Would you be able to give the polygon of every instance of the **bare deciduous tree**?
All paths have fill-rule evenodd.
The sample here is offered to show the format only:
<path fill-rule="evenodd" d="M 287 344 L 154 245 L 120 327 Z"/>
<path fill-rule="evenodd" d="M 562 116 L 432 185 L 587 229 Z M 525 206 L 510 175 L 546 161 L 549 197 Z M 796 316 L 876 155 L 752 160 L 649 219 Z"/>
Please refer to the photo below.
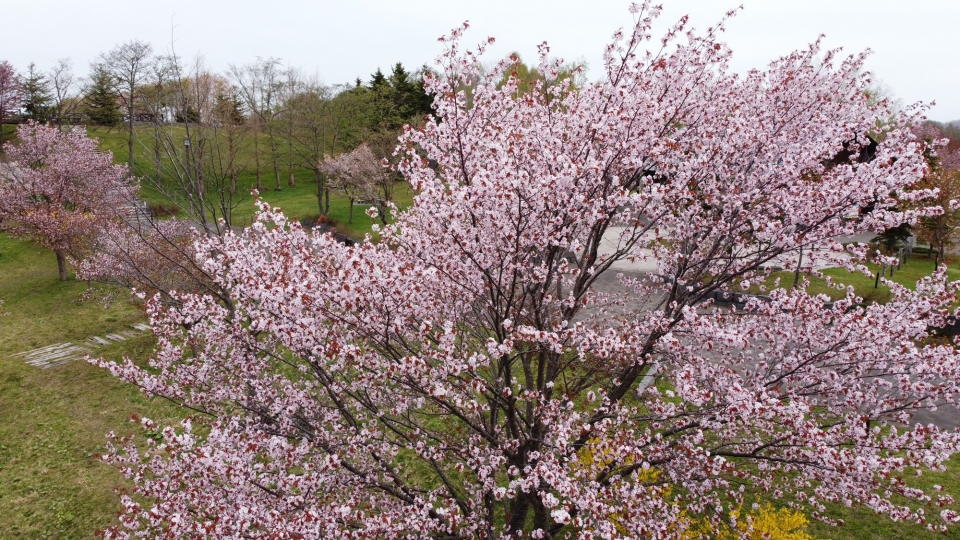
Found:
<path fill-rule="evenodd" d="M 63 121 L 66 116 L 71 115 L 76 111 L 81 102 L 79 98 L 79 89 L 82 81 L 73 73 L 71 58 L 62 58 L 49 70 L 48 75 L 52 92 L 53 101 L 52 106 L 54 118 L 58 128 L 62 128 Z"/>
<path fill-rule="evenodd" d="M 117 91 L 126 108 L 128 128 L 128 166 L 132 172 L 134 168 L 134 123 L 136 111 L 135 107 L 137 98 L 142 85 L 147 81 L 150 74 L 150 60 L 152 53 L 152 48 L 150 44 L 136 39 L 117 46 L 107 53 L 101 55 L 102 64 L 113 76 Z"/>
<path fill-rule="evenodd" d="M 188 68 L 175 53 L 164 57 L 162 66 L 155 70 L 158 75 L 155 97 L 149 101 L 154 104 L 152 139 L 143 143 L 155 149 L 158 174 L 156 179 L 149 181 L 153 187 L 175 203 L 206 232 L 217 234 L 232 226 L 232 213 L 242 199 L 236 188 L 237 177 L 243 168 L 239 156 L 244 140 L 244 131 L 238 124 L 243 118 L 223 118 L 217 98 L 233 92 L 227 79 L 207 71 L 200 57 Z"/>
<path fill-rule="evenodd" d="M 240 94 L 257 128 L 254 132 L 254 151 L 257 179 L 257 189 L 262 189 L 262 178 L 259 145 L 259 132 L 264 131 L 267 137 L 275 180 L 275 189 L 281 190 L 279 166 L 279 148 L 280 142 L 277 137 L 275 120 L 282 110 L 280 106 L 284 87 L 283 73 L 280 68 L 281 60 L 276 58 L 265 58 L 258 57 L 254 63 L 241 66 L 230 66 L 230 73 L 240 90 Z"/>
<path fill-rule="evenodd" d="M 299 68 L 288 68 L 285 72 L 286 77 L 282 89 L 281 104 L 281 111 L 277 116 L 276 121 L 285 141 L 286 150 L 285 155 L 287 163 L 288 180 L 287 184 L 290 188 L 295 186 L 295 172 L 298 164 L 297 153 L 294 149 L 294 136 L 296 111 L 291 108 L 293 99 L 299 94 L 304 83 Z"/>
<path fill-rule="evenodd" d="M 327 188 L 327 178 L 321 166 L 326 156 L 343 149 L 342 140 L 344 134 L 349 132 L 351 124 L 349 120 L 353 112 L 349 99 L 336 99 L 345 90 L 341 87 L 328 87 L 315 80 L 304 82 L 300 91 L 289 99 L 286 108 L 292 123 L 290 138 L 293 152 L 300 166 L 312 171 L 317 185 L 317 195 L 320 214 L 326 215 L 329 211 L 329 192 Z"/>

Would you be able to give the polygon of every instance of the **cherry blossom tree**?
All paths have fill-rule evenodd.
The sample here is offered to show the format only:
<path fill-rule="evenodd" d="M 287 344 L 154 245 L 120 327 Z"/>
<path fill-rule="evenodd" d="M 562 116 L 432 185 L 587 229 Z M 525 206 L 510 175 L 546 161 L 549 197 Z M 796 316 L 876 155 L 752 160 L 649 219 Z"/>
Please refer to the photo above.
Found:
<path fill-rule="evenodd" d="M 127 168 L 113 164 L 112 155 L 98 150 L 96 141 L 77 131 L 62 133 L 56 128 L 30 122 L 19 126 L 17 133 L 19 145 L 5 144 L 4 149 L 8 161 L 0 170 L 0 185 L 4 193 L 0 200 L 0 228 L 19 238 L 30 239 L 54 251 L 56 255 L 60 280 L 67 280 L 67 255 L 77 256 L 85 250 L 86 242 L 107 222 L 116 218 L 118 208 L 124 203 L 130 201 L 136 188 L 127 178 Z"/>
<path fill-rule="evenodd" d="M 178 303 L 177 298 L 170 293 L 177 291 L 202 292 L 218 298 L 226 305 L 230 305 L 230 296 L 218 287 L 211 276 L 205 272 L 196 256 L 194 244 L 197 235 L 202 234 L 191 227 L 189 221 L 172 219 L 153 221 L 138 227 L 120 220 L 109 223 L 102 227 L 92 239 L 89 251 L 83 259 L 72 261 L 76 268 L 78 278 L 137 290 L 141 294 L 157 295 L 164 303 Z"/>
<path fill-rule="evenodd" d="M 321 162 L 320 170 L 329 177 L 329 188 L 342 192 L 348 197 L 350 204 L 349 222 L 352 223 L 354 202 L 358 199 L 376 199 L 378 194 L 378 186 L 385 182 L 393 182 L 392 172 L 384 166 L 367 145 L 364 144 L 351 151 L 335 156 L 328 156 Z M 380 213 L 382 218 L 384 213 L 381 209 Z"/>
<path fill-rule="evenodd" d="M 960 169 L 960 140 L 955 138 L 951 139 L 938 124 L 930 122 L 926 122 L 914 128 L 915 134 L 922 139 L 928 144 L 928 160 L 932 162 L 934 167 L 938 167 L 947 170 L 956 170 Z"/>
<path fill-rule="evenodd" d="M 916 216 L 895 211 L 896 198 L 926 173 L 921 144 L 907 126 L 920 120 L 921 108 L 892 112 L 887 102 L 869 103 L 862 55 L 845 57 L 814 44 L 741 76 L 731 73 L 718 26 L 696 34 L 681 19 L 651 53 L 642 51 L 659 8 L 634 6 L 635 26 L 606 47 L 604 79 L 575 89 L 559 84 L 519 92 L 507 58 L 491 71 L 479 68 L 483 49 L 463 50 L 461 28 L 445 39 L 437 76 L 425 79 L 437 115 L 420 130 L 407 128 L 400 142 L 398 167 L 417 192 L 413 206 L 380 231 L 382 242 L 343 246 L 328 235 L 308 232 L 262 203 L 258 221 L 240 235 L 204 239 L 197 247 L 205 268 L 232 297 L 228 307 L 211 295 L 181 294 L 177 307 L 152 301 L 149 310 L 160 343 L 148 370 L 130 361 L 98 363 L 153 394 L 166 396 L 197 412 L 179 427 L 145 426 L 162 433 L 158 441 L 113 440 L 105 458 L 135 481 L 140 498 L 124 496 L 121 523 L 106 536 L 361 538 L 663 538 L 750 531 L 730 518 L 756 494 L 828 521 L 826 502 L 861 504 L 889 516 L 946 526 L 960 520 L 948 495 L 909 488 L 902 478 L 913 467 L 938 469 L 960 446 L 959 434 L 914 422 L 912 414 L 954 405 L 960 382 L 960 352 L 926 340 L 929 327 L 941 325 L 958 291 L 941 272 L 910 290 L 894 285 L 890 304 L 863 306 L 853 292 L 832 305 L 800 288 L 770 290 L 768 301 L 751 300 L 742 312 L 720 308 L 709 299 L 764 278 L 764 265 L 801 250 L 860 271 L 867 247 L 843 247 L 833 238 L 865 228 L 880 230 Z M 869 131 L 880 141 L 873 160 L 834 160 L 839 153 L 854 151 Z M 619 274 L 623 265 L 641 259 L 657 265 L 657 272 Z M 544 46 L 538 71 L 553 80 L 559 67 Z M 871 201 L 875 209 L 858 224 L 843 217 Z M 926 504 L 946 505 L 939 516 L 926 516 Z"/>
<path fill-rule="evenodd" d="M 10 114 L 15 113 L 20 108 L 22 97 L 22 87 L 20 79 L 15 69 L 8 61 L 0 61 L 0 129 L 4 121 L 8 118 Z M 3 144 L 3 133 L 1 128 L 0 131 L 0 144 Z"/>
<path fill-rule="evenodd" d="M 931 170 L 914 188 L 930 192 L 929 197 L 913 201 L 905 201 L 904 206 L 926 208 L 925 212 L 912 229 L 917 238 L 927 243 L 936 253 L 934 264 L 936 268 L 945 257 L 948 250 L 955 245 L 954 232 L 960 225 L 960 149 L 956 148 L 956 143 L 947 138 L 940 127 L 930 122 L 915 127 L 914 132 L 926 145 L 924 153 Z"/>
<path fill-rule="evenodd" d="M 935 267 L 939 266 L 940 261 L 944 260 L 949 249 L 955 245 L 954 233 L 960 226 L 960 169 L 948 169 L 942 167 L 937 167 L 920 182 L 921 187 L 936 191 L 936 196 L 931 200 L 923 200 L 922 204 L 935 206 L 936 212 L 924 216 L 917 224 L 914 230 L 917 237 L 928 244 L 936 253 L 934 263 Z"/>

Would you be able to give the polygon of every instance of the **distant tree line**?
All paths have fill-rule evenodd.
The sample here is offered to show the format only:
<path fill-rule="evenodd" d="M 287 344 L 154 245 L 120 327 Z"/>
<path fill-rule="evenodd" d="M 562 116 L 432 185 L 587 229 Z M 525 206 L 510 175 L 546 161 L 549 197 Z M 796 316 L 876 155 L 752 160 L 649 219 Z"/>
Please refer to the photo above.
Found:
<path fill-rule="evenodd" d="M 330 212 L 330 188 L 321 163 L 328 158 L 366 145 L 379 161 L 389 158 L 404 124 L 420 125 L 431 112 L 431 100 L 423 89 L 427 68 L 411 71 L 398 62 L 386 74 L 378 68 L 365 82 L 358 77 L 354 83 L 327 85 L 276 58 L 257 58 L 245 64 L 232 65 L 222 74 L 208 69 L 200 59 L 189 63 L 176 54 L 155 55 L 149 43 L 131 40 L 100 55 L 83 78 L 76 75 L 70 59 L 64 59 L 45 72 L 32 63 L 21 73 L 7 62 L 0 62 L 0 123 L 33 121 L 61 126 L 78 123 L 111 127 L 123 125 L 127 134 L 127 162 L 131 171 L 203 222 L 216 228 L 218 219 L 230 224 L 239 189 L 277 189 L 295 185 L 297 172 L 308 171 L 316 181 L 319 213 Z M 252 185 L 238 185 L 239 176 L 249 172 L 254 179 Z M 392 189 L 382 189 L 377 199 L 392 199 Z"/>

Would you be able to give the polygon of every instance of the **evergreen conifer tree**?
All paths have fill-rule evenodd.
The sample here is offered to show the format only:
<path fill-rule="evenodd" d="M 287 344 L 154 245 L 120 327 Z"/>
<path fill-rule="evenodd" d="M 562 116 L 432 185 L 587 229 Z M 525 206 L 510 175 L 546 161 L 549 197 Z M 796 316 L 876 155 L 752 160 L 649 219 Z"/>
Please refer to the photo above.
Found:
<path fill-rule="evenodd" d="M 97 125 L 114 126 L 120 123 L 120 114 L 114 89 L 112 75 L 102 66 L 96 65 L 92 67 L 91 85 L 86 95 L 85 100 L 86 111 L 92 122 Z"/>
<path fill-rule="evenodd" d="M 243 124 L 245 120 L 242 108 L 242 104 L 239 96 L 235 93 L 230 95 L 219 93 L 215 98 L 215 108 L 214 112 L 218 121 L 227 125 L 238 126 Z"/>
<path fill-rule="evenodd" d="M 23 108 L 28 116 L 32 119 L 38 122 L 43 123 L 47 122 L 51 111 L 51 106 L 53 100 L 49 82 L 42 72 L 38 71 L 35 64 L 31 62 L 28 67 L 28 71 L 22 82 L 22 92 L 23 96 L 22 100 Z"/>
<path fill-rule="evenodd" d="M 369 87 L 372 90 L 376 90 L 383 86 L 387 85 L 387 80 L 382 71 L 378 68 L 376 72 L 371 76 L 371 81 Z"/>
<path fill-rule="evenodd" d="M 398 62 L 394 67 L 389 81 L 394 91 L 395 108 L 402 124 L 413 121 L 422 121 L 422 117 L 432 112 L 431 105 L 432 99 L 426 94 L 421 77 L 415 78 Z"/>

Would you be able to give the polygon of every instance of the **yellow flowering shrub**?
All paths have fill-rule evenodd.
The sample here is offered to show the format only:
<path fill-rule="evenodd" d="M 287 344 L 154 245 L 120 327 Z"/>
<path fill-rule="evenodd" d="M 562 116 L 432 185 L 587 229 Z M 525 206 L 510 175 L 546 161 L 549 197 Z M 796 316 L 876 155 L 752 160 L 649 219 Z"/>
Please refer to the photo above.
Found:
<path fill-rule="evenodd" d="M 808 521 L 807 517 L 799 511 L 787 508 L 777 508 L 767 503 L 755 510 L 745 515 L 741 509 L 731 512 L 731 520 L 735 519 L 737 524 L 735 530 L 711 531 L 702 528 L 695 529 L 696 534 L 687 538 L 700 538 L 713 537 L 719 540 L 736 540 L 740 539 L 755 540 L 813 540 L 812 536 L 805 531 Z"/>
<path fill-rule="evenodd" d="M 814 540 L 806 531 L 809 520 L 802 512 L 788 508 L 777 508 L 767 503 L 748 513 L 739 508 L 730 513 L 730 522 L 736 521 L 736 528 L 717 529 L 706 520 L 692 519 L 689 527 L 679 536 L 686 540 L 713 538 L 720 540 Z M 576 465 L 578 469 L 601 469 L 613 464 L 613 453 L 600 447 L 598 439 L 592 439 L 580 450 Z M 638 470 L 635 474 L 636 481 L 643 484 L 655 482 L 661 472 L 651 468 Z M 620 466 L 629 466 L 633 464 L 633 460 L 628 458 Z M 621 517 L 615 513 L 609 518 L 616 522 Z M 663 494 L 669 498 L 671 490 L 666 489 Z"/>

